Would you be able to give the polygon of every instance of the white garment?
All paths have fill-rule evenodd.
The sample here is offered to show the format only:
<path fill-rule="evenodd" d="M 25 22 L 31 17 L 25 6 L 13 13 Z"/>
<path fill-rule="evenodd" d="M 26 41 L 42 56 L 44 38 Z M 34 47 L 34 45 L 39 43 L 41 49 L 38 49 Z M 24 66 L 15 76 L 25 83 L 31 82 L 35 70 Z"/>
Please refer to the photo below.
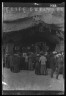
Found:
<path fill-rule="evenodd" d="M 41 60 L 41 64 L 44 65 L 45 65 L 47 60 L 45 56 L 41 56 L 39 60 L 40 62 Z"/>

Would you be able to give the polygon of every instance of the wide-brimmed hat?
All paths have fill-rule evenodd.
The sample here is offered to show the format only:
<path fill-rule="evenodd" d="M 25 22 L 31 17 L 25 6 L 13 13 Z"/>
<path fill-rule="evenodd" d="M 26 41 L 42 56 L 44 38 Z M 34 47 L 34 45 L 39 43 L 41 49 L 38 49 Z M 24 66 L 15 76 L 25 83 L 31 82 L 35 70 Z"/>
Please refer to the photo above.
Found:
<path fill-rule="evenodd" d="M 58 52 L 54 51 L 51 53 L 55 54 Z"/>
<path fill-rule="evenodd" d="M 57 56 L 55 57 L 58 57 L 62 55 L 59 53 L 55 55 Z"/>

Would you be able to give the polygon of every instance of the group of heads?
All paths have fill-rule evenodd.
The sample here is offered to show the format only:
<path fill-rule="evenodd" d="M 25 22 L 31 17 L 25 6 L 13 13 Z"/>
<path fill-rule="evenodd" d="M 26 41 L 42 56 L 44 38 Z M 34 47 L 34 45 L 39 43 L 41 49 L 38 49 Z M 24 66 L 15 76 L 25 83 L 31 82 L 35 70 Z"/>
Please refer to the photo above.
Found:
<path fill-rule="evenodd" d="M 64 56 L 64 52 L 63 51 L 59 52 L 53 51 L 53 55 L 56 57 Z"/>
<path fill-rule="evenodd" d="M 41 51 L 38 55 L 37 53 L 37 56 L 46 56 L 47 54 L 47 52 L 45 52 Z"/>

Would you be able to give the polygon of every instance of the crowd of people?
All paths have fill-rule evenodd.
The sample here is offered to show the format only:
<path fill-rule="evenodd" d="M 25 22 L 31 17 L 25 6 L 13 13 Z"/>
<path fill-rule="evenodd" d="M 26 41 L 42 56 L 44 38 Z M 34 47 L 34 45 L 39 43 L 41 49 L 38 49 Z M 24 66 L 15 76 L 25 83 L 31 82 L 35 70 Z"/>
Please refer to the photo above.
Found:
<path fill-rule="evenodd" d="M 52 69 L 51 70 L 51 79 L 53 76 L 54 72 L 56 72 L 56 76 L 57 80 L 60 73 L 61 69 L 62 71 L 63 77 L 64 79 L 64 52 L 59 52 L 59 53 L 55 51 L 51 52 L 48 52 L 48 47 L 46 47 L 46 44 L 43 44 L 43 47 L 40 51 L 40 49 L 36 44 L 35 49 L 35 51 L 31 51 L 27 51 L 23 50 L 22 53 L 19 53 L 18 51 L 17 55 L 18 53 L 21 59 L 20 60 L 20 64 L 18 65 L 20 68 L 20 70 L 35 70 L 35 74 L 40 75 L 48 75 L 48 68 Z M 29 47 L 27 47 L 28 50 L 31 48 Z M 17 64 L 17 61 L 16 62 Z"/>
<path fill-rule="evenodd" d="M 57 80 L 60 73 L 61 69 L 62 70 L 63 78 L 64 76 L 64 56 L 63 52 L 61 53 L 55 53 L 57 52 L 53 53 L 55 52 L 50 53 L 41 51 L 39 54 L 35 53 L 35 54 L 31 52 L 29 53 L 23 53 L 23 58 L 25 58 L 25 62 L 27 67 L 27 70 L 34 70 L 35 68 L 35 74 L 40 75 L 48 75 L 48 70 L 46 69 L 50 68 L 51 70 L 51 77 L 53 77 L 54 72 L 56 72 L 56 76 Z"/>

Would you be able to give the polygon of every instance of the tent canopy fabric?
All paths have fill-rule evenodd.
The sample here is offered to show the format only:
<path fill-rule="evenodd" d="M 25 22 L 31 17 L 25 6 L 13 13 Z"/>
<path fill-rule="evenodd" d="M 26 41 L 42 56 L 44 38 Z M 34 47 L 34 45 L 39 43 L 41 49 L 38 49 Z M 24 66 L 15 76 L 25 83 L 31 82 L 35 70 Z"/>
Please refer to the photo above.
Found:
<path fill-rule="evenodd" d="M 44 22 L 44 24 L 49 25 L 47 24 L 52 25 L 54 24 L 59 27 L 59 30 L 64 31 L 64 10 L 59 12 L 59 10 L 57 13 L 56 9 L 54 12 L 53 10 L 53 14 L 50 10 L 50 12 L 44 12 L 43 9 L 41 11 L 37 11 L 27 12 L 24 14 L 23 12 L 21 13 L 19 12 L 14 14 L 12 13 L 4 13 L 3 16 L 3 21 L 8 21 L 6 22 L 10 21 L 14 21 L 10 23 L 7 23 L 3 22 L 3 26 L 2 29 L 3 27 L 3 32 L 7 32 L 21 30 L 35 25 L 33 24 L 35 23 L 39 22 L 37 23 Z M 16 23 L 17 19 L 21 19 L 22 22 L 20 22 Z M 24 22 L 22 21 L 24 18 L 25 21 Z M 62 16 L 61 14 L 62 12 Z"/>
<path fill-rule="evenodd" d="M 9 42 L 9 40 L 13 40 L 14 42 L 18 42 L 25 43 L 25 44 L 38 42 L 42 41 L 46 41 L 51 43 L 52 45 L 54 43 L 55 44 L 59 42 L 59 38 L 54 34 L 56 33 L 52 31 L 51 34 L 47 28 L 44 28 L 43 32 L 40 32 L 39 27 L 42 25 L 37 25 L 39 26 L 34 26 L 30 28 L 29 26 L 29 28 L 17 31 L 8 32 L 4 32 L 3 37 L 4 42 Z M 49 39 L 48 37 L 49 35 Z"/>

